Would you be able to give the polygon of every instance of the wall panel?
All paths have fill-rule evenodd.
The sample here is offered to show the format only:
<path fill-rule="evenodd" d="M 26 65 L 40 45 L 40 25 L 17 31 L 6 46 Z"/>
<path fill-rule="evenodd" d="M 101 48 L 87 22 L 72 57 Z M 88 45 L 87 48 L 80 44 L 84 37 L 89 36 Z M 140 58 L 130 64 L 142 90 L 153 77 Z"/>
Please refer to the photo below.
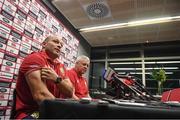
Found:
<path fill-rule="evenodd" d="M 57 33 L 63 35 L 64 46 L 61 52 L 61 56 L 59 60 L 66 65 L 67 68 L 71 68 L 74 64 L 74 60 L 76 59 L 78 50 L 79 41 L 74 36 L 54 15 L 50 13 L 46 7 L 44 7 L 40 0 L 0 0 L 0 119 L 7 119 L 9 118 L 12 102 L 12 94 L 14 89 L 16 85 L 16 80 L 19 68 L 22 61 L 24 57 L 34 51 L 38 51 L 41 47 L 41 43 L 49 34 L 53 33 Z"/>

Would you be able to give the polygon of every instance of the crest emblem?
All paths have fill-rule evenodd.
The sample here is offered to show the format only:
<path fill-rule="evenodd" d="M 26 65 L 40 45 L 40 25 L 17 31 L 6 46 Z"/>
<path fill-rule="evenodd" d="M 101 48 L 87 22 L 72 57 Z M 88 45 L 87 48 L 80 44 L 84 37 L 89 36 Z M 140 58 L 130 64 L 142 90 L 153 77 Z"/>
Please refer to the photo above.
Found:
<path fill-rule="evenodd" d="M 63 67 L 60 67 L 60 71 L 63 77 L 65 75 L 65 71 Z"/>

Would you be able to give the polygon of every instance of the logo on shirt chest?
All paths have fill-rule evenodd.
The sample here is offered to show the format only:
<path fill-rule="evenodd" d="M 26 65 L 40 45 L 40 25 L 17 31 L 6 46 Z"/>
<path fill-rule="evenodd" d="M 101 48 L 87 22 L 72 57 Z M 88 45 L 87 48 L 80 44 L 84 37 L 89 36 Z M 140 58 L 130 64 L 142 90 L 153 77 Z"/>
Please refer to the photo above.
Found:
<path fill-rule="evenodd" d="M 79 85 L 79 79 L 76 80 Z"/>
<path fill-rule="evenodd" d="M 82 86 L 86 85 L 85 86 L 87 85 L 85 80 L 80 79 L 76 79 L 76 81 L 79 86 L 84 85 Z"/>
<path fill-rule="evenodd" d="M 65 71 L 64 68 L 60 67 L 60 71 L 63 76 L 65 75 Z"/>

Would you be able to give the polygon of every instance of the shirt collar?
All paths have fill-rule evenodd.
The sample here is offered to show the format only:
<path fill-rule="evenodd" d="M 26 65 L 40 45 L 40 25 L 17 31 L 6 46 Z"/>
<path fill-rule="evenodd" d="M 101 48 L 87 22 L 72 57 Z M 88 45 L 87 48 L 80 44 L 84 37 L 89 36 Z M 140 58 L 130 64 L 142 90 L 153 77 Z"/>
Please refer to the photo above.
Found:
<path fill-rule="evenodd" d="M 82 78 L 82 75 L 79 75 L 74 67 L 73 70 L 78 74 L 76 75 L 80 78 Z"/>
<path fill-rule="evenodd" d="M 40 51 L 41 54 L 50 62 L 54 64 L 58 64 L 59 63 L 58 59 L 53 60 L 49 57 L 45 51 Z"/>

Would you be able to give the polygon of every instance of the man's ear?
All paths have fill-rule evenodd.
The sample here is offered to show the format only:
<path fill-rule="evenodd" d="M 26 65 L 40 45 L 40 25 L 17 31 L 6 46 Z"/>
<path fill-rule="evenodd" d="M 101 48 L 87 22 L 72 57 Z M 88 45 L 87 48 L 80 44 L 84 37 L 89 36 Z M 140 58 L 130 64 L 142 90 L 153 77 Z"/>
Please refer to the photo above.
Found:
<path fill-rule="evenodd" d="M 41 44 L 42 46 L 43 49 L 45 47 L 47 43 L 45 42 L 44 42 Z"/>

